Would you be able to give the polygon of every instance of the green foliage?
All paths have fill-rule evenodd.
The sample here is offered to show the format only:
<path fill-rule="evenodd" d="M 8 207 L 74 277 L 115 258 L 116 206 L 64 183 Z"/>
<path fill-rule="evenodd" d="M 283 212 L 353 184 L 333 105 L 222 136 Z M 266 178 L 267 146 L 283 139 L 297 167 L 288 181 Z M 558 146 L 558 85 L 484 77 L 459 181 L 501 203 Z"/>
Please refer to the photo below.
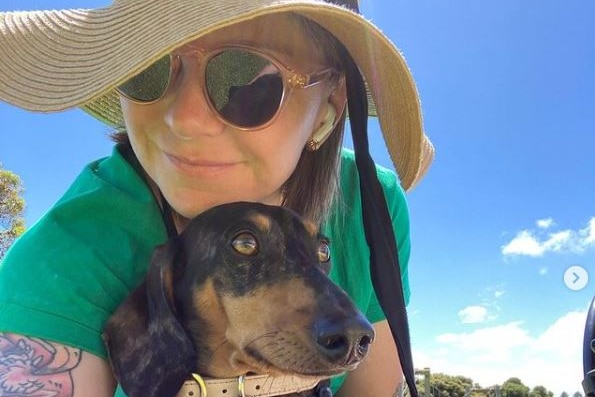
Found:
<path fill-rule="evenodd" d="M 16 238 L 22 234 L 25 228 L 23 213 L 25 206 L 25 200 L 21 197 L 23 190 L 20 179 L 17 175 L 3 168 L 0 163 L 0 259 L 3 258 L 8 249 Z"/>
<path fill-rule="evenodd" d="M 529 392 L 529 397 L 553 397 L 553 392 L 549 391 L 543 386 L 536 386 Z"/>
<path fill-rule="evenodd" d="M 462 376 L 452 376 L 440 373 L 430 375 L 430 386 L 432 397 L 464 397 L 469 390 L 473 387 L 473 381 L 469 378 Z M 424 388 L 424 382 L 422 378 L 416 382 L 421 395 L 425 395 Z"/>
<path fill-rule="evenodd" d="M 519 378 L 513 377 L 504 382 L 502 386 L 501 391 L 502 397 L 529 397 L 529 387 L 523 384 Z"/>
<path fill-rule="evenodd" d="M 485 388 L 476 383 L 471 379 L 463 376 L 453 376 L 440 373 L 432 374 L 428 367 L 423 370 L 416 371 L 417 378 L 416 383 L 420 396 L 427 397 L 554 397 L 552 392 L 548 390 L 543 386 L 535 386 L 531 391 L 528 386 L 524 385 L 520 379 L 515 377 L 509 379 L 501 385 L 493 385 Z M 426 383 L 429 387 L 429 396 L 426 395 Z M 569 397 L 568 393 L 564 393 L 559 397 Z M 572 397 L 584 397 L 581 395 L 576 395 Z"/>

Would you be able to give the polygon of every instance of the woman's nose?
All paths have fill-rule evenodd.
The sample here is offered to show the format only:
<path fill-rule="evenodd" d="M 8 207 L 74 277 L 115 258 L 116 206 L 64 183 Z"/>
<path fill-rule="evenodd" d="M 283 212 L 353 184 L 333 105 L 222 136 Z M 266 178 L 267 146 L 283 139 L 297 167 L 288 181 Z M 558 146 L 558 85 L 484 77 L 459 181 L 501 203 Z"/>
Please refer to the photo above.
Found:
<path fill-rule="evenodd" d="M 225 127 L 224 123 L 218 119 L 214 112 L 210 107 L 199 74 L 197 62 L 191 62 L 192 65 L 185 66 L 178 76 L 172 91 L 169 95 L 165 117 L 166 123 L 174 134 L 182 139 L 190 140 L 203 135 L 215 135 L 221 133 Z"/>

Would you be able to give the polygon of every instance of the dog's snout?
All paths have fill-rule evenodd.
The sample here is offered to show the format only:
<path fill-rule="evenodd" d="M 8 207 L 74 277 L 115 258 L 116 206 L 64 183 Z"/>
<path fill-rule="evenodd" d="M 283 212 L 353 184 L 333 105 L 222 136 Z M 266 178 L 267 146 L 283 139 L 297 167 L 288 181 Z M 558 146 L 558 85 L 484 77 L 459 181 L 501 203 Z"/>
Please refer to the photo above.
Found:
<path fill-rule="evenodd" d="M 368 349 L 374 338 L 374 330 L 368 321 L 360 316 L 356 316 L 337 321 L 320 320 L 315 324 L 316 340 L 318 350 L 331 362 L 345 366 L 349 366 L 357 363 L 363 359 L 367 353 Z"/>

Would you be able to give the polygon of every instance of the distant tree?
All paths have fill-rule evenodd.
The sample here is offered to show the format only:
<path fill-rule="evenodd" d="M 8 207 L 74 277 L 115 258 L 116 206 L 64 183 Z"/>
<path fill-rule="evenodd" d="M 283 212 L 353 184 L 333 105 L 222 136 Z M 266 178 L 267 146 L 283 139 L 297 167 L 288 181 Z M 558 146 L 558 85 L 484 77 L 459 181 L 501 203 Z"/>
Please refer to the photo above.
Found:
<path fill-rule="evenodd" d="M 529 397 L 553 397 L 553 392 L 549 391 L 543 386 L 535 386 L 529 393 Z"/>
<path fill-rule="evenodd" d="M 569 397 L 569 394 L 568 393 L 564 391 L 564 392 L 561 393 L 560 397 Z"/>
<path fill-rule="evenodd" d="M 25 229 L 24 222 L 22 215 L 24 210 L 25 204 L 24 200 L 21 196 L 23 191 L 20 178 L 15 174 L 3 168 L 0 162 L 0 260 L 2 259 L 13 242 Z"/>
<path fill-rule="evenodd" d="M 576 391 L 573 395 L 573 397 L 583 397 L 583 395 L 580 391 Z"/>
<path fill-rule="evenodd" d="M 440 373 L 431 374 L 430 381 L 430 386 L 432 397 L 464 397 L 474 385 L 472 380 L 463 376 L 453 376 Z M 423 378 L 416 383 L 419 391 L 426 397 L 431 397 L 429 396 L 425 396 L 424 389 Z"/>
<path fill-rule="evenodd" d="M 529 397 L 529 387 L 523 384 L 519 378 L 513 377 L 504 382 L 501 388 L 502 397 Z"/>

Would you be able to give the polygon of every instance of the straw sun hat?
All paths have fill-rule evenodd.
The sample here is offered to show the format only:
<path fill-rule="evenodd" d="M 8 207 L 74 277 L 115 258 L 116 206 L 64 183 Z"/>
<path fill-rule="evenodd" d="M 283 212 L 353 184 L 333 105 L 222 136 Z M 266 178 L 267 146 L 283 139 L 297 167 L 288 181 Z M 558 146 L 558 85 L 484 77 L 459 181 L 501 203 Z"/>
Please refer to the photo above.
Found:
<path fill-rule="evenodd" d="M 106 8 L 0 13 L 0 99 L 31 111 L 50 112 L 79 107 L 111 126 L 123 126 L 119 98 L 114 88 L 176 47 L 214 30 L 259 16 L 281 12 L 295 12 L 313 20 L 336 36 L 349 51 L 360 69 L 370 91 L 388 150 L 405 189 L 411 189 L 426 172 L 433 158 L 433 146 L 423 131 L 421 112 L 417 90 L 408 68 L 398 50 L 375 26 L 360 15 L 344 8 L 318 0 L 159 0 L 153 1 L 131 0 L 114 0 L 113 4 Z"/>

